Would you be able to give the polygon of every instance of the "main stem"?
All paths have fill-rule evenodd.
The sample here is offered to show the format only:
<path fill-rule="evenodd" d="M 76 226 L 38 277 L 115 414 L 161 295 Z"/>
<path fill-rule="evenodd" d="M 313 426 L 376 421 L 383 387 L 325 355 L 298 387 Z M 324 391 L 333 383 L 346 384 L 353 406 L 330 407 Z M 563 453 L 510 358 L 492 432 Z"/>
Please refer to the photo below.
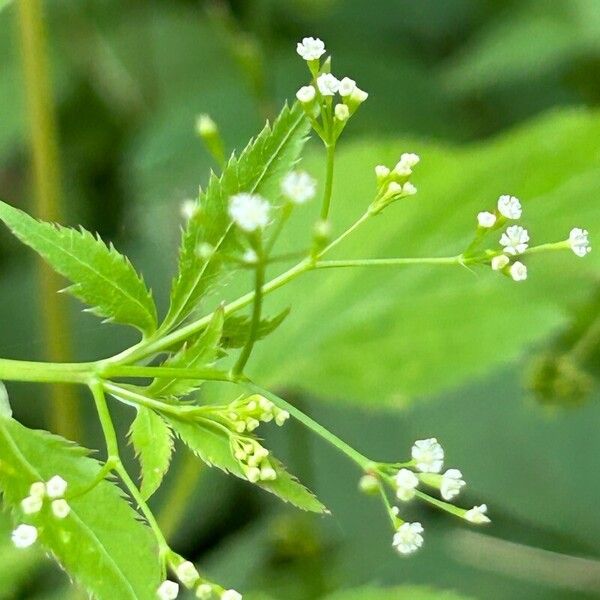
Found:
<path fill-rule="evenodd" d="M 332 195 L 333 181 L 335 150 L 335 142 L 330 142 L 326 144 L 326 175 L 325 186 L 320 216 L 323 221 L 328 220 Z"/>

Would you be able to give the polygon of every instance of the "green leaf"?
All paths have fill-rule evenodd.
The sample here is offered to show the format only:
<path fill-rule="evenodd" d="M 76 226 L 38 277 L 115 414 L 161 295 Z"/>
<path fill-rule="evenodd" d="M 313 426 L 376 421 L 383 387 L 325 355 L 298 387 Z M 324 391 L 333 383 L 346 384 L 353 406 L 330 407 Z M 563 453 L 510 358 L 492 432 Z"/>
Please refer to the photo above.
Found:
<path fill-rule="evenodd" d="M 251 364 L 252 379 L 270 387 L 294 387 L 322 397 L 374 407 L 405 406 L 415 399 L 455 386 L 513 360 L 566 322 L 567 308 L 591 291 L 600 274 L 600 252 L 595 250 L 583 259 L 568 251 L 527 257 L 529 280 L 518 284 L 484 266 L 474 271 L 459 267 L 427 265 L 329 270 L 309 274 L 268 298 L 271 308 L 294 304 L 294 313 L 286 322 L 285 332 L 275 332 L 266 344 L 258 345 Z M 496 139 L 464 147 L 448 147 L 430 143 L 400 140 L 393 142 L 361 142 L 345 146 L 337 160 L 332 214 L 338 233 L 360 216 L 374 194 L 373 166 L 379 163 L 393 165 L 402 151 L 414 150 L 423 157 L 413 176 L 419 192 L 416 197 L 393 205 L 339 245 L 329 258 L 448 256 L 459 254 L 473 237 L 476 213 L 492 208 L 500 194 L 513 193 L 524 202 L 523 223 L 529 230 L 533 244 L 566 239 L 572 227 L 587 227 L 592 241 L 600 239 L 600 215 L 597 192 L 600 187 L 600 155 L 596 149 L 600 133 L 600 113 L 573 110 L 547 116 Z M 287 251 L 300 246 L 313 217 L 298 213 L 299 224 L 289 230 Z M 323 158 L 320 154 L 306 165 L 315 173 Z M 491 235 L 490 247 L 498 247 L 499 232 Z"/>
<path fill-rule="evenodd" d="M 172 327 L 187 317 L 196 307 L 198 302 L 214 283 L 221 270 L 225 268 L 233 268 L 233 263 L 220 263 L 219 252 L 230 250 L 234 240 L 232 227 L 228 212 L 229 197 L 238 192 L 258 193 L 272 200 L 279 195 L 278 186 L 280 178 L 293 167 L 305 142 L 309 126 L 301 107 L 296 103 L 291 109 L 286 105 L 272 126 L 268 123 L 255 139 L 250 141 L 238 158 L 234 153 L 230 159 L 221 176 L 211 175 L 207 188 L 200 195 L 200 210 L 190 219 L 183 234 L 179 262 L 179 272 L 173 283 L 171 294 L 171 305 L 165 321 L 168 327 Z M 202 242 L 215 248 L 212 257 L 206 260 L 199 256 L 197 249 Z"/>
<path fill-rule="evenodd" d="M 169 422 L 175 432 L 190 449 L 195 454 L 208 465 L 217 467 L 242 479 L 247 480 L 238 462 L 232 455 L 230 445 L 229 435 L 216 424 L 190 423 L 172 417 L 168 417 Z M 266 482 L 260 482 L 256 485 L 278 496 L 283 500 L 301 509 L 318 513 L 323 513 L 328 511 L 309 490 L 299 483 L 297 479 L 288 473 L 280 462 L 270 457 L 270 461 L 277 474 L 277 480 Z"/>
<path fill-rule="evenodd" d="M 222 335 L 224 320 L 224 311 L 220 308 L 215 311 L 211 320 L 206 329 L 189 345 L 184 345 L 179 352 L 165 361 L 162 366 L 173 368 L 202 368 L 211 366 L 218 357 L 220 340 Z M 161 378 L 156 378 L 150 385 L 145 393 L 154 397 L 176 397 L 188 394 L 201 386 L 202 380 L 193 380 Z"/>
<path fill-rule="evenodd" d="M 449 591 L 445 591 L 423 586 L 401 586 L 393 588 L 374 588 L 376 587 L 345 590 L 338 591 L 330 595 L 326 596 L 326 600 L 467 600 L 467 596 Z"/>
<path fill-rule="evenodd" d="M 169 426 L 159 414 L 143 406 L 139 406 L 136 417 L 131 426 L 129 433 L 130 438 L 141 466 L 142 476 L 141 492 L 146 500 L 158 489 L 169 467 L 173 451 L 173 441 L 172 432 Z"/>
<path fill-rule="evenodd" d="M 107 320 L 134 326 L 145 334 L 151 334 L 156 328 L 156 311 L 151 294 L 127 258 L 118 253 L 112 245 L 108 246 L 99 238 L 82 228 L 77 230 L 39 221 L 20 210 L 0 201 L 0 218 L 19 239 L 38 253 L 59 273 L 74 283 L 66 290 L 92 307 L 89 311 Z"/>
<path fill-rule="evenodd" d="M 226 348 L 238 348 L 243 347 L 247 340 L 249 335 L 251 319 L 246 316 L 234 316 L 227 317 L 223 327 L 222 345 Z M 257 332 L 256 340 L 263 339 L 277 329 L 289 314 L 291 309 L 288 307 L 272 318 L 261 319 Z"/>
<path fill-rule="evenodd" d="M 40 543 L 55 556 L 71 577 L 77 580 L 95 597 L 101 600 L 127 599 L 136 600 L 154 600 L 160 577 L 157 545 L 149 529 L 140 521 L 139 516 L 130 506 L 117 486 L 105 480 L 84 495 L 76 496 L 77 491 L 85 489 L 98 475 L 100 464 L 86 456 L 87 451 L 65 440 L 42 431 L 29 430 L 12 419 L 0 418 L 0 487 L 5 501 L 18 516 L 20 502 L 26 496 L 32 483 L 36 481 L 46 481 L 57 473 L 69 483 L 69 493 L 75 495 L 69 501 L 72 511 L 66 519 L 58 520 L 52 516 L 47 505 L 36 515 L 27 517 L 26 521 L 38 527 Z"/>

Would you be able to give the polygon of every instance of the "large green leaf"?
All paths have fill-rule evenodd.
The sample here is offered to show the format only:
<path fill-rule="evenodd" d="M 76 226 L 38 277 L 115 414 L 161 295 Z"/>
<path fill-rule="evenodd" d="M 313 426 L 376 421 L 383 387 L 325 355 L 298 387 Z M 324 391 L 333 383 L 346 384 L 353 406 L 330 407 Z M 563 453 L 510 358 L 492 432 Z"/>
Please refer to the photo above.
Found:
<path fill-rule="evenodd" d="M 467 596 L 457 594 L 450 591 L 446 591 L 420 586 L 403 586 L 391 588 L 378 588 L 374 587 L 366 588 L 343 590 L 337 592 L 326 597 L 327 600 L 466 600 Z"/>
<path fill-rule="evenodd" d="M 483 267 L 475 271 L 453 266 L 417 266 L 313 272 L 268 299 L 272 306 L 295 305 L 291 318 L 258 349 L 249 366 L 252 377 L 273 386 L 294 386 L 325 397 L 372 406 L 404 406 L 416 396 L 430 394 L 483 374 L 494 366 L 514 360 L 526 348 L 565 323 L 566 308 L 589 291 L 599 274 L 600 253 L 596 250 L 582 260 L 570 252 L 528 257 L 529 280 L 518 284 Z M 466 147 L 446 147 L 422 142 L 354 143 L 341 150 L 334 184 L 333 219 L 339 232 L 363 212 L 374 192 L 373 165 L 394 163 L 401 151 L 414 150 L 423 156 L 414 176 L 420 193 L 412 199 L 390 207 L 338 247 L 333 257 L 445 256 L 458 254 L 472 238 L 477 211 L 492 208 L 501 193 L 514 193 L 522 199 L 524 207 L 523 223 L 529 228 L 533 244 L 565 239 L 573 226 L 587 227 L 592 241 L 600 239 L 600 155 L 596 149 L 600 133 L 600 116 L 595 112 L 569 111 L 547 116 L 495 140 Z M 289 242 L 299 245 L 313 217 L 302 213 L 303 222 L 290 229 Z M 313 171 L 318 172 L 321 156 L 312 161 Z M 499 235 L 494 235 L 490 244 L 495 247 Z"/>
<path fill-rule="evenodd" d="M 277 197 L 279 180 L 295 163 L 306 138 L 308 124 L 302 109 L 297 102 L 291 109 L 286 105 L 272 126 L 268 123 L 255 139 L 250 141 L 239 156 L 232 155 L 220 178 L 212 173 L 207 188 L 200 195 L 200 208 L 189 221 L 183 235 L 179 261 L 179 272 L 173 283 L 171 294 L 171 305 L 165 322 L 171 326 L 186 318 L 194 309 L 200 299 L 211 286 L 224 266 L 220 261 L 218 252 L 228 250 L 233 240 L 231 221 L 228 215 L 228 199 L 237 192 L 259 193 L 273 200 Z M 214 258 L 203 259 L 197 251 L 201 243 L 211 244 L 215 251 Z"/>
<path fill-rule="evenodd" d="M 35 250 L 59 273 L 73 282 L 67 291 L 91 306 L 89 311 L 108 320 L 135 326 L 145 334 L 152 333 L 156 327 L 156 311 L 152 297 L 141 278 L 126 257 L 118 253 L 112 245 L 108 246 L 99 238 L 82 228 L 77 230 L 39 221 L 20 210 L 0 201 L 0 218 L 21 241 Z"/>
<path fill-rule="evenodd" d="M 176 433 L 187 446 L 202 460 L 210 466 L 215 466 L 242 479 L 246 479 L 239 464 L 232 455 L 228 435 L 215 425 L 214 427 L 209 424 L 191 423 L 174 418 L 169 418 L 169 422 Z M 304 510 L 320 513 L 326 512 L 326 508 L 321 504 L 313 494 L 284 469 L 283 465 L 270 456 L 270 461 L 278 476 L 274 481 L 260 482 L 256 485 L 278 496 L 282 499 Z"/>
<path fill-rule="evenodd" d="M 158 489 L 170 465 L 174 445 L 171 429 L 161 416 L 152 410 L 140 405 L 137 410 L 137 414 L 130 428 L 129 435 L 137 456 L 140 462 L 142 473 L 141 494 L 147 499 Z"/>
<path fill-rule="evenodd" d="M 160 577 L 157 545 L 149 529 L 142 522 L 115 485 L 105 480 L 88 492 L 70 499 L 71 512 L 66 519 L 58 520 L 52 517 L 47 508 L 41 513 L 27 520 L 38 526 L 40 543 L 53 553 L 70 575 L 81 583 L 93 596 L 102 600 L 126 599 L 137 600 L 154 600 Z M 45 481 L 59 473 L 68 483 L 71 494 L 84 489 L 97 477 L 100 466 L 98 462 L 87 457 L 87 451 L 63 439 L 41 431 L 30 430 L 10 418 L 0 418 L 0 485 L 5 503 L 17 511 L 20 501 L 27 495 L 32 482 Z"/>

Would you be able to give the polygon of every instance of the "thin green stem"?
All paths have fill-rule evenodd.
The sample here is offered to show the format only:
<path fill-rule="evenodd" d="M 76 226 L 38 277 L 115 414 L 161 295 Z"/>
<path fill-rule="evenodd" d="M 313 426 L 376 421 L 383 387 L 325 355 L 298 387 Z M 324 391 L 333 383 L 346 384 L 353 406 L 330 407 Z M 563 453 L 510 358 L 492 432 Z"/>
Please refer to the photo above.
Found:
<path fill-rule="evenodd" d="M 326 221 L 329 215 L 332 195 L 335 152 L 335 142 L 330 142 L 326 144 L 326 175 L 324 193 L 322 202 L 320 215 L 322 220 Z"/>
<path fill-rule="evenodd" d="M 191 406 L 185 406 L 174 404 L 169 404 L 143 395 L 114 383 L 104 381 L 102 384 L 104 390 L 119 400 L 129 402 L 137 406 L 138 405 L 178 417 L 183 417 L 189 413 L 193 413 L 197 407 Z"/>
<path fill-rule="evenodd" d="M 372 259 L 338 260 L 318 261 L 315 266 L 316 269 L 338 268 L 357 267 L 386 266 L 398 266 L 403 265 L 426 264 L 453 265 L 462 264 L 460 255 L 452 257 L 428 258 L 394 258 Z"/>
<path fill-rule="evenodd" d="M 272 250 L 284 227 L 292 213 L 293 208 L 293 204 L 290 202 L 286 202 L 283 206 L 281 210 L 281 215 L 269 240 L 266 246 L 265 254 L 266 258 L 268 258 Z"/>
<path fill-rule="evenodd" d="M 255 272 L 255 289 L 254 294 L 252 316 L 247 340 L 232 370 L 233 377 L 239 376 L 242 373 L 249 359 L 258 336 L 258 332 L 262 312 L 263 292 L 263 287 L 265 283 L 265 256 L 260 235 L 256 239 L 255 249 L 258 257 Z"/>
<path fill-rule="evenodd" d="M 374 463 L 324 427 L 294 406 L 275 394 L 251 382 L 242 382 L 240 385 L 250 391 L 264 396 L 280 408 L 287 411 L 293 417 L 348 457 L 358 465 L 362 470 L 367 471 L 371 468 Z"/>
<path fill-rule="evenodd" d="M 370 212 L 366 212 L 341 234 L 327 246 L 319 254 L 319 258 L 323 256 L 336 246 L 363 224 L 368 218 L 372 216 Z"/>
<path fill-rule="evenodd" d="M 10 359 L 0 359 L 0 380 L 54 383 L 72 383 L 87 384 L 93 371 L 94 363 L 58 363 L 12 360 Z"/>
<path fill-rule="evenodd" d="M 460 518 L 464 518 L 466 510 L 455 506 L 449 503 L 439 500 L 419 490 L 415 490 L 415 495 L 422 500 L 442 510 Z"/>
<path fill-rule="evenodd" d="M 104 378 L 108 379 L 113 378 L 148 378 L 161 377 L 177 379 L 191 379 L 221 381 L 232 381 L 231 377 L 227 372 L 215 369 L 205 368 L 184 368 L 155 366 L 115 365 L 109 364 L 99 369 L 99 375 Z"/>

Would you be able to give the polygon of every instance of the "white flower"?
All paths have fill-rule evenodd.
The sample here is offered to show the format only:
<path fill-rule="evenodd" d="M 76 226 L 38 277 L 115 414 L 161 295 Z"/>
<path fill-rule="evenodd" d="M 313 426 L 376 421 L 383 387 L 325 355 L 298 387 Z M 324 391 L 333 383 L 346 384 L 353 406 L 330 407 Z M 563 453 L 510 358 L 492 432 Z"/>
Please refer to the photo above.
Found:
<path fill-rule="evenodd" d="M 388 184 L 386 191 L 386 196 L 396 196 L 402 193 L 403 189 L 402 185 L 397 182 L 393 181 Z"/>
<path fill-rule="evenodd" d="M 21 508 L 24 514 L 31 515 L 37 513 L 42 509 L 43 503 L 43 497 L 37 496 L 29 496 L 22 500 L 21 504 Z"/>
<path fill-rule="evenodd" d="M 335 76 L 330 73 L 322 73 L 317 79 L 317 85 L 320 92 L 323 96 L 333 96 L 339 90 L 340 82 Z"/>
<path fill-rule="evenodd" d="M 275 419 L 275 423 L 279 426 L 283 426 L 286 421 L 290 418 L 290 416 L 289 412 L 284 410 L 281 410 L 276 414 Z"/>
<path fill-rule="evenodd" d="M 228 589 L 230 590 L 225 590 L 221 595 L 221 596 L 220 600 L 242 600 L 242 596 L 240 593 L 233 589 Z"/>
<path fill-rule="evenodd" d="M 46 485 L 43 481 L 39 481 L 32 484 L 30 488 L 29 495 L 35 497 L 44 498 L 46 494 Z"/>
<path fill-rule="evenodd" d="M 263 481 L 273 481 L 277 479 L 277 474 L 275 470 L 271 467 L 270 466 L 266 466 L 266 467 L 261 468 L 260 475 L 260 480 Z"/>
<path fill-rule="evenodd" d="M 503 269 L 509 264 L 510 260 L 506 255 L 501 254 L 492 258 L 491 262 L 491 266 L 494 271 L 498 271 Z"/>
<path fill-rule="evenodd" d="M 256 264 L 258 261 L 258 256 L 255 250 L 254 250 L 250 248 L 245 251 L 242 257 L 243 262 L 250 265 Z"/>
<path fill-rule="evenodd" d="M 313 85 L 307 85 L 309 86 L 304 86 L 300 88 L 296 94 L 296 98 L 302 103 L 306 104 L 311 103 L 314 99 L 316 95 L 316 91 Z"/>
<path fill-rule="evenodd" d="M 517 225 L 514 225 L 507 228 L 500 238 L 500 244 L 505 247 L 504 251 L 509 254 L 514 255 L 521 254 L 527 249 L 530 238 L 527 230 L 522 227 Z"/>
<path fill-rule="evenodd" d="M 179 585 L 175 582 L 169 580 L 165 580 L 159 587 L 157 591 L 157 597 L 161 600 L 174 600 L 177 598 L 179 591 Z"/>
<path fill-rule="evenodd" d="M 487 508 L 487 504 L 483 504 L 479 506 L 475 506 L 471 509 L 466 511 L 464 518 L 472 523 L 477 524 L 489 523 L 490 521 L 489 517 L 486 516 Z"/>
<path fill-rule="evenodd" d="M 497 206 L 500 213 L 505 217 L 509 219 L 519 219 L 522 214 L 522 209 L 520 201 L 515 196 L 507 195 L 501 195 L 498 200 Z"/>
<path fill-rule="evenodd" d="M 176 575 L 179 580 L 187 587 L 193 587 L 198 580 L 200 576 L 193 563 L 189 561 L 184 561 L 175 569 Z"/>
<path fill-rule="evenodd" d="M 297 44 L 297 52 L 305 61 L 318 60 L 325 52 L 325 46 L 323 41 L 319 38 L 305 37 L 302 41 Z"/>
<path fill-rule="evenodd" d="M 405 555 L 413 553 L 423 545 L 423 538 L 422 534 L 424 530 L 422 526 L 419 522 L 409 523 L 408 522 L 402 524 L 394 535 L 393 540 L 393 545 L 398 552 Z"/>
<path fill-rule="evenodd" d="M 356 83 L 352 78 L 344 77 L 340 82 L 339 88 L 339 92 L 340 96 L 344 97 L 349 96 L 353 93 L 356 88 Z"/>
<path fill-rule="evenodd" d="M 450 500 L 459 494 L 462 487 L 466 485 L 465 481 L 463 480 L 461 471 L 457 469 L 448 469 L 442 476 L 440 490 L 442 497 L 446 500 Z"/>
<path fill-rule="evenodd" d="M 399 470 L 395 477 L 396 489 L 396 494 L 399 499 L 405 502 L 411 500 L 415 495 L 415 490 L 419 483 L 417 476 L 412 471 L 403 468 Z"/>
<path fill-rule="evenodd" d="M 15 546 L 16 547 L 21 549 L 29 547 L 36 542 L 38 535 L 38 531 L 36 527 L 25 524 L 20 524 L 12 533 L 12 541 Z"/>
<path fill-rule="evenodd" d="M 400 158 L 400 162 L 412 168 L 417 165 L 420 161 L 420 156 L 415 153 L 403 153 Z"/>
<path fill-rule="evenodd" d="M 368 93 L 356 87 L 350 96 L 350 100 L 352 104 L 357 105 L 362 104 L 368 97 Z"/>
<path fill-rule="evenodd" d="M 59 519 L 63 519 L 67 517 L 71 512 L 71 508 L 67 501 L 63 499 L 58 499 L 53 501 L 51 505 L 51 509 L 55 517 Z"/>
<path fill-rule="evenodd" d="M 514 281 L 523 281 L 527 279 L 527 268 L 524 264 L 519 261 L 515 261 L 511 266 L 509 270 L 510 275 Z"/>
<path fill-rule="evenodd" d="M 208 137 L 213 135 L 217 133 L 218 129 L 216 124 L 214 120 L 207 114 L 202 114 L 197 117 L 196 123 L 196 129 L 200 136 L 204 137 Z"/>
<path fill-rule="evenodd" d="M 390 169 L 386 166 L 382 165 L 377 165 L 375 168 L 375 173 L 377 178 L 380 179 L 384 179 L 388 177 L 390 173 Z"/>
<path fill-rule="evenodd" d="M 63 478 L 58 475 L 54 475 L 46 484 L 46 492 L 49 498 L 53 499 L 63 497 L 67 489 L 67 482 Z"/>
<path fill-rule="evenodd" d="M 203 584 L 199 585 L 196 591 L 196 597 L 201 600 L 208 600 L 211 598 L 213 590 L 213 586 L 204 582 Z"/>
<path fill-rule="evenodd" d="M 410 182 L 405 182 L 402 188 L 402 193 L 407 196 L 414 195 L 417 193 L 417 188 Z"/>
<path fill-rule="evenodd" d="M 337 104 L 334 110 L 335 118 L 341 122 L 345 122 L 349 118 L 350 114 L 348 106 L 344 104 Z"/>
<path fill-rule="evenodd" d="M 584 257 L 587 253 L 591 252 L 591 247 L 590 243 L 588 239 L 588 231 L 580 228 L 575 228 L 571 230 L 569 237 L 569 243 L 572 250 L 576 255 L 580 257 Z"/>
<path fill-rule="evenodd" d="M 307 173 L 303 171 L 292 171 L 285 176 L 281 184 L 281 190 L 285 197 L 295 204 L 303 204 L 312 199 L 316 193 L 316 181 Z"/>
<path fill-rule="evenodd" d="M 231 197 L 229 203 L 229 214 L 233 221 L 243 230 L 247 232 L 252 232 L 265 227 L 269 223 L 270 204 L 262 196 L 246 193 L 240 193 Z"/>
<path fill-rule="evenodd" d="M 419 440 L 414 443 L 411 453 L 412 457 L 415 462 L 417 469 L 423 472 L 439 473 L 443 467 L 444 453 L 442 446 L 438 443 L 436 438 L 428 438 L 430 439 Z"/>
<path fill-rule="evenodd" d="M 484 228 L 492 228 L 496 221 L 496 216 L 492 213 L 486 211 L 478 213 L 477 217 L 478 225 Z"/>
<path fill-rule="evenodd" d="M 199 207 L 198 202 L 192 199 L 187 199 L 182 202 L 180 208 L 180 212 L 182 217 L 188 220 L 194 216 L 197 211 Z"/>

